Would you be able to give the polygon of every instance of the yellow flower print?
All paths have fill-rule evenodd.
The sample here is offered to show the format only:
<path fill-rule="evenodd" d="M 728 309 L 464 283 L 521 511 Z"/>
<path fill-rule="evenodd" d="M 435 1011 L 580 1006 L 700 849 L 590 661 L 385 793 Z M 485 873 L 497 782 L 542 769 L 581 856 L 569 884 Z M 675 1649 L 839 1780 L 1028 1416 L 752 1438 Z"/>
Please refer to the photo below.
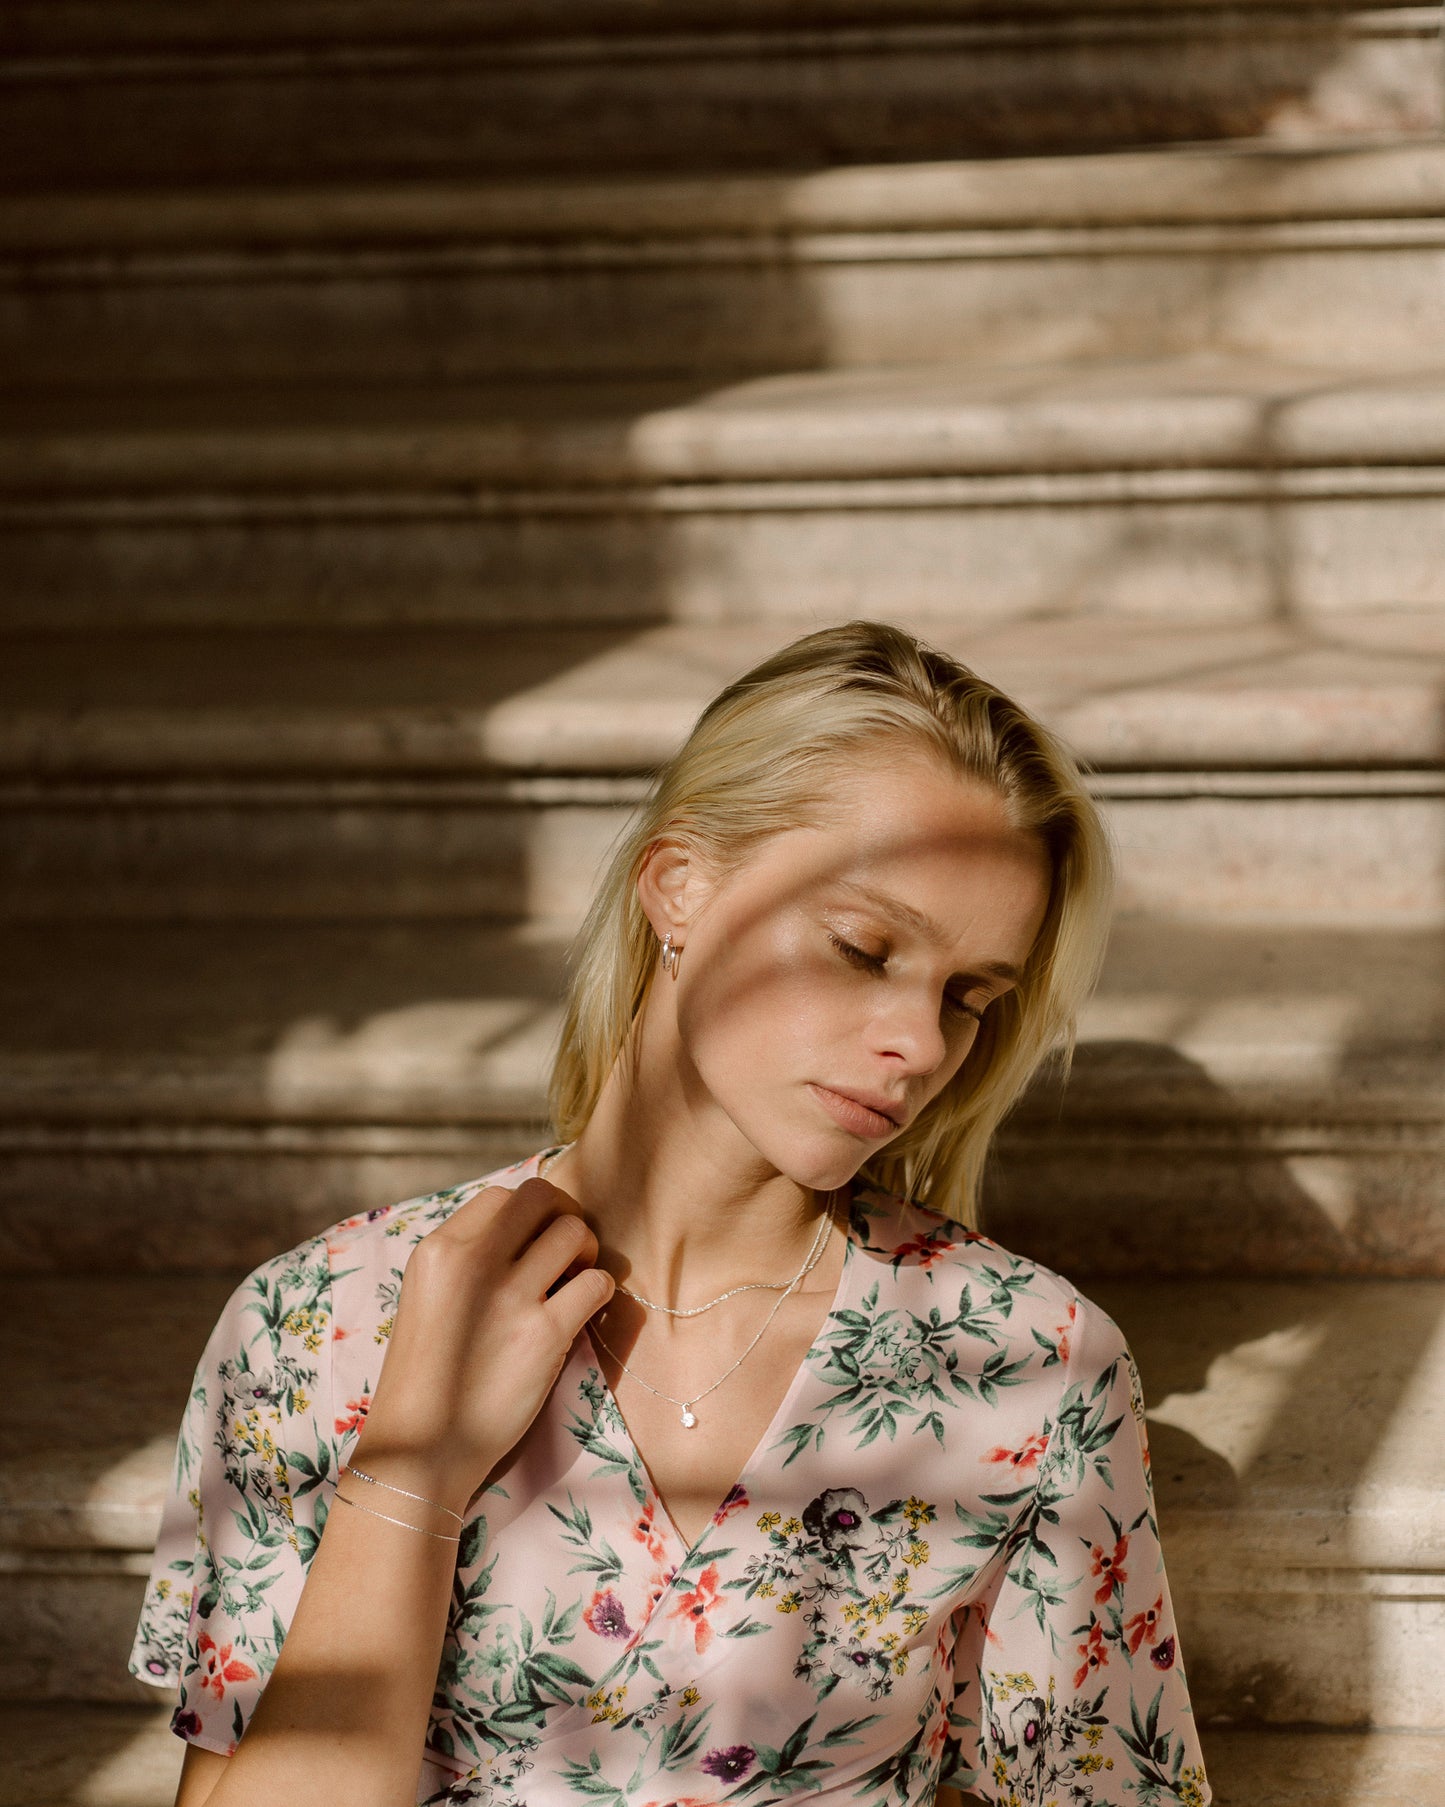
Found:
<path fill-rule="evenodd" d="M 600 1690 L 588 1697 L 587 1704 L 594 1709 L 591 1723 L 616 1723 L 624 1717 L 624 1710 L 620 1703 L 627 1692 L 624 1684 L 614 1691 Z"/>
<path fill-rule="evenodd" d="M 700 1697 L 700 1692 L 695 1686 L 690 1685 L 683 1690 L 680 1698 L 682 1706 L 689 1708 L 697 1704 Z"/>
<path fill-rule="evenodd" d="M 298 1389 L 295 1396 L 295 1410 L 299 1413 L 306 1412 L 310 1407 L 310 1400 L 303 1390 Z"/>
<path fill-rule="evenodd" d="M 802 1596 L 796 1592 L 790 1592 L 778 1602 L 776 1610 L 781 1613 L 790 1614 L 796 1612 L 801 1608 Z"/>
<path fill-rule="evenodd" d="M 856 1624 L 864 1615 L 864 1609 L 855 1602 L 845 1602 L 841 1609 L 843 1619 L 850 1624 Z"/>
<path fill-rule="evenodd" d="M 758 1528 L 766 1532 L 772 1530 L 782 1523 L 781 1513 L 774 1511 L 770 1511 L 762 1514 L 757 1521 Z"/>
<path fill-rule="evenodd" d="M 329 1313 L 307 1308 L 295 1308 L 282 1320 L 282 1328 L 290 1334 L 302 1338 L 307 1349 L 313 1352 L 321 1346 L 323 1328 L 329 1321 Z"/>
<path fill-rule="evenodd" d="M 1103 1733 L 1101 1728 L 1092 1726 L 1084 1729 L 1083 1735 L 1087 1743 L 1092 1747 L 1097 1746 L 1102 1739 Z"/>
<path fill-rule="evenodd" d="M 892 1670 L 895 1675 L 902 1675 L 906 1672 L 909 1662 L 909 1651 L 901 1650 L 894 1657 L 892 1663 Z"/>
<path fill-rule="evenodd" d="M 1006 1766 L 1001 1756 L 995 1756 L 992 1768 L 995 1783 L 1001 1788 L 1007 1785 L 1008 1778 Z"/>
<path fill-rule="evenodd" d="M 796 1517 L 791 1517 L 783 1523 L 781 1528 L 784 1535 L 795 1536 L 802 1532 L 803 1528 L 802 1521 Z"/>
<path fill-rule="evenodd" d="M 1180 1780 L 1181 1791 L 1180 1799 L 1184 1807 L 1203 1807 L 1205 1797 L 1203 1792 L 1204 1774 L 1202 1767 L 1190 1765 L 1183 1770 Z"/>
<path fill-rule="evenodd" d="M 930 1547 L 928 1541 L 915 1539 L 909 1545 L 903 1560 L 911 1566 L 918 1566 L 928 1562 L 930 1553 Z"/>
<path fill-rule="evenodd" d="M 374 1335 L 374 1341 L 379 1344 L 387 1340 L 391 1334 L 394 1322 L 394 1314 L 385 1319 L 379 1326 Z"/>
<path fill-rule="evenodd" d="M 772 1596 L 775 1592 L 775 1584 L 770 1581 L 765 1581 L 759 1584 L 756 1591 L 759 1596 L 766 1597 Z"/>
<path fill-rule="evenodd" d="M 911 1528 L 916 1531 L 920 1525 L 932 1521 L 936 1516 L 935 1506 L 912 1496 L 903 1505 L 903 1512 Z"/>
<path fill-rule="evenodd" d="M 928 1615 L 926 1610 L 918 1607 L 909 1607 L 904 1612 L 903 1619 L 904 1629 L 907 1634 L 914 1635 L 921 1631 L 927 1623 Z"/>

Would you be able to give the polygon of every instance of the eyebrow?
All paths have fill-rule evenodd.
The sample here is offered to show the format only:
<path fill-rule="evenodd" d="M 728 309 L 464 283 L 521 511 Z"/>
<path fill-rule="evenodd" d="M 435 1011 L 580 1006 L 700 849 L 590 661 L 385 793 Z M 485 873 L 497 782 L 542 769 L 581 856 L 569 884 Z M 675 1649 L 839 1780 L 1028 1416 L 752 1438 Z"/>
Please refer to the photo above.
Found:
<path fill-rule="evenodd" d="M 944 930 L 931 916 L 898 899 L 852 880 L 838 879 L 839 888 L 871 904 L 882 912 L 905 924 L 921 935 L 939 944 L 948 940 Z M 979 962 L 972 970 L 975 975 L 1017 981 L 1021 976 L 1020 969 L 1011 963 L 1000 961 Z"/>

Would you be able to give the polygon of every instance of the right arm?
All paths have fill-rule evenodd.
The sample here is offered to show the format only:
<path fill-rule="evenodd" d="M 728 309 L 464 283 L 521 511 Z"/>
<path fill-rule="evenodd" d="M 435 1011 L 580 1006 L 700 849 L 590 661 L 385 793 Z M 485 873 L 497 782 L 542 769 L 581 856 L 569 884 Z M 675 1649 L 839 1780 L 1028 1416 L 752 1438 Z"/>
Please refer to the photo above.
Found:
<path fill-rule="evenodd" d="M 456 1557 L 455 1521 L 399 1494 L 344 1477 L 345 1492 L 369 1511 L 332 1503 L 278 1658 L 233 1757 L 191 1746 L 187 1751 L 175 1807 L 249 1807 L 295 1797 L 319 1807 L 412 1807 L 446 1629 Z M 560 1372 L 576 1334 L 612 1293 L 612 1277 L 596 1266 L 597 1241 L 560 1189 L 535 1178 L 516 1188 L 486 1187 L 416 1245 L 407 1264 L 389 1345 L 364 1426 L 349 1459 L 370 1475 L 462 1513 L 490 1472 L 530 1426 Z M 373 1516 L 377 1511 L 447 1535 L 432 1537 Z"/>

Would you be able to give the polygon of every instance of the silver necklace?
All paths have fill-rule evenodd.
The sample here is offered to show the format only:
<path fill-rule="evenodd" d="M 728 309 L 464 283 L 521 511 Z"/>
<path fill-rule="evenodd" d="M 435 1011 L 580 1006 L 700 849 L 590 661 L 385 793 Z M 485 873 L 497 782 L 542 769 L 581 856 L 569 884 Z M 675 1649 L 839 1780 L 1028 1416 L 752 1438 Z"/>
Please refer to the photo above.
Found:
<path fill-rule="evenodd" d="M 681 1407 L 681 1423 L 684 1428 L 693 1429 L 699 1421 L 693 1407 L 717 1388 L 738 1369 L 761 1340 L 773 1321 L 785 1300 L 801 1281 L 801 1272 L 788 1285 L 773 1306 L 759 1331 L 736 1361 L 713 1383 L 687 1399 L 679 1398 L 653 1386 L 632 1370 L 594 1328 L 593 1333 L 602 1349 L 618 1364 L 621 1370 L 651 1393 Z M 825 1234 L 833 1219 L 831 1204 L 820 1223 L 811 1255 L 820 1250 Z"/>
<path fill-rule="evenodd" d="M 686 1319 L 702 1315 L 734 1296 L 750 1290 L 776 1290 L 786 1296 L 788 1291 L 802 1280 L 821 1257 L 821 1247 L 815 1243 L 815 1248 L 793 1280 L 788 1282 L 762 1282 L 746 1283 L 725 1291 L 710 1301 L 693 1308 L 674 1308 L 652 1301 L 619 1282 L 615 1289 L 648 1309 L 676 1318 Z M 574 1144 L 570 1142 L 545 1155 L 538 1167 L 538 1178 L 563 1153 Z"/>

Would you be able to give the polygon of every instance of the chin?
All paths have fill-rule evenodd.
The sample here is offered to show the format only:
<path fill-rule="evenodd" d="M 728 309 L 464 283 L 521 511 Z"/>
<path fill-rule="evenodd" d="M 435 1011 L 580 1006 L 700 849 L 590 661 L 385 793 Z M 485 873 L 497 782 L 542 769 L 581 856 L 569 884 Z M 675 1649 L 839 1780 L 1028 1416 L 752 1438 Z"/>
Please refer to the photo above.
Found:
<path fill-rule="evenodd" d="M 823 1192 L 843 1186 L 855 1176 L 860 1168 L 887 1144 L 883 1143 L 870 1144 L 843 1132 L 810 1131 L 792 1136 L 780 1135 L 776 1140 L 777 1152 L 769 1157 L 782 1173 L 797 1184 Z"/>

